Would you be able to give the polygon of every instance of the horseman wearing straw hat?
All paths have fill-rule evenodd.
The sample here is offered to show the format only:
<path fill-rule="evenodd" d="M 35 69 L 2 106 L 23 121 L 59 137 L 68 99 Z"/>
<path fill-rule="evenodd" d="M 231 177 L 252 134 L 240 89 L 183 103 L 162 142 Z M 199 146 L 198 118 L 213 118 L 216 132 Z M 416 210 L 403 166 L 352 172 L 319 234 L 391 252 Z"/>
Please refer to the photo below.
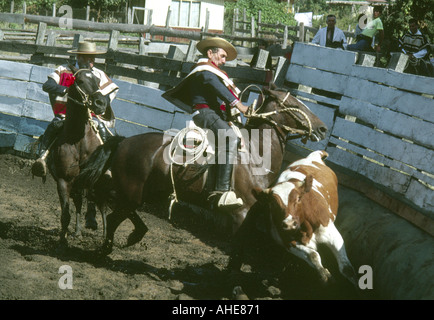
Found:
<path fill-rule="evenodd" d="M 66 113 L 66 107 L 68 87 L 74 83 L 74 76 L 69 65 L 61 65 L 55 69 L 55 71 L 48 75 L 48 79 L 43 85 L 43 90 L 48 93 L 54 114 L 54 118 L 48 126 L 46 130 L 40 139 L 38 154 L 39 157 L 32 166 L 32 174 L 45 179 L 47 172 L 47 168 L 45 160 L 48 155 L 49 149 L 57 137 L 63 125 L 63 120 Z M 94 65 L 96 55 L 104 54 L 104 51 L 98 51 L 95 43 L 87 42 L 80 42 L 77 49 L 67 51 L 76 55 L 75 67 L 79 69 L 90 69 L 95 76 L 100 80 L 99 86 L 102 94 L 111 102 L 115 97 L 119 88 L 102 70 L 97 69 Z M 109 133 L 106 126 L 111 127 L 114 125 L 114 115 L 110 105 L 103 116 L 93 118 L 98 124 L 98 131 L 103 143 Z"/>
<path fill-rule="evenodd" d="M 163 94 L 164 98 L 186 111 L 192 114 L 194 123 L 201 128 L 210 129 L 217 139 L 221 130 L 227 132 L 232 131 L 231 126 L 227 123 L 231 116 L 231 109 L 245 113 L 248 108 L 239 99 L 239 90 L 220 67 L 227 61 L 236 60 L 237 52 L 234 46 L 224 39 L 217 37 L 211 37 L 198 42 L 197 49 L 203 56 L 187 76 L 179 85 Z M 218 150 L 219 153 L 226 152 L 223 156 L 218 156 L 215 189 L 211 194 L 210 200 L 216 201 L 218 207 L 225 209 L 234 209 L 243 205 L 243 201 L 231 189 L 231 182 L 233 166 L 233 160 L 236 155 L 238 141 L 234 139 L 228 139 L 236 141 L 226 141 L 226 150 Z"/>

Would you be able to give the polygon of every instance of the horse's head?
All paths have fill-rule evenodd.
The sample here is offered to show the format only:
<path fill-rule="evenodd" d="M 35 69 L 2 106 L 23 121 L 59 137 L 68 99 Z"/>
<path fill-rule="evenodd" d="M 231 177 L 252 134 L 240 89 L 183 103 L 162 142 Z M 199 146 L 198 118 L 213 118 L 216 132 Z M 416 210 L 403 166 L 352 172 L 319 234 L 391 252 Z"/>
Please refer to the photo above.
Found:
<path fill-rule="evenodd" d="M 299 100 L 285 91 L 275 90 L 264 88 L 264 92 L 267 96 L 267 98 L 264 102 L 264 110 L 261 110 L 261 114 L 268 114 L 267 118 L 272 119 L 278 127 L 282 128 L 285 134 L 292 133 L 298 133 L 305 137 L 306 140 L 317 141 L 323 140 L 326 136 L 328 129 L 326 125 L 303 103 Z"/>
<path fill-rule="evenodd" d="M 68 94 L 68 98 L 79 104 L 80 104 L 88 108 L 93 112 L 98 115 L 104 113 L 110 101 L 104 96 L 102 94 L 99 87 L 99 79 L 94 75 L 90 69 L 78 69 L 71 65 L 70 67 L 74 74 L 75 80 L 73 85 L 69 89 Z"/>

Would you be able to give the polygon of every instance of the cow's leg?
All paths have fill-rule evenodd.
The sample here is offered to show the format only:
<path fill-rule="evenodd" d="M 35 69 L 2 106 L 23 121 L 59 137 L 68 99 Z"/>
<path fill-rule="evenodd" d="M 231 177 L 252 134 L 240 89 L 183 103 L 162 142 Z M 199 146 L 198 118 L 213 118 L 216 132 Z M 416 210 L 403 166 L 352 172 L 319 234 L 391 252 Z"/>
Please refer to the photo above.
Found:
<path fill-rule="evenodd" d="M 310 244 L 310 247 L 298 243 L 295 247 L 291 247 L 289 250 L 291 253 L 307 262 L 310 266 L 317 270 L 319 274 L 321 280 L 324 284 L 328 283 L 332 276 L 328 269 L 323 267 L 320 256 L 313 244 Z"/>
<path fill-rule="evenodd" d="M 357 284 L 357 278 L 353 267 L 347 256 L 345 248 L 344 241 L 341 235 L 335 226 L 333 222 L 330 222 L 328 226 L 322 230 L 321 234 L 318 234 L 316 238 L 318 243 L 323 243 L 329 247 L 336 259 L 338 264 L 340 273 L 352 283 L 355 285 Z"/>

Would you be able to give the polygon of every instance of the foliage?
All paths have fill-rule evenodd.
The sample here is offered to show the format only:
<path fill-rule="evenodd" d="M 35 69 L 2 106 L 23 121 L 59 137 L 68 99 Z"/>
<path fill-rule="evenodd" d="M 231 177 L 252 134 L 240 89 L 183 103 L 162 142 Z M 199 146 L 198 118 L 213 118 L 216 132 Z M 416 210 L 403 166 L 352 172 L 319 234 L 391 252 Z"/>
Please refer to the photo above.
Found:
<path fill-rule="evenodd" d="M 287 3 L 283 2 L 281 3 L 275 0 L 239 0 L 235 2 L 225 2 L 225 33 L 232 33 L 232 24 L 235 8 L 239 9 L 240 15 L 245 8 L 247 17 L 255 16 L 254 17 L 257 22 L 258 16 L 258 12 L 261 11 L 261 22 L 273 24 L 279 22 L 286 25 L 295 25 L 296 23 L 293 13 L 291 13 Z"/>
<path fill-rule="evenodd" d="M 416 18 L 419 22 L 421 31 L 426 34 L 432 41 L 434 38 L 434 8 L 432 4 L 432 0 L 397 0 L 391 3 L 387 11 L 383 16 L 383 21 L 384 23 L 386 36 L 398 38 L 404 34 L 408 29 L 408 22 L 410 18 Z"/>

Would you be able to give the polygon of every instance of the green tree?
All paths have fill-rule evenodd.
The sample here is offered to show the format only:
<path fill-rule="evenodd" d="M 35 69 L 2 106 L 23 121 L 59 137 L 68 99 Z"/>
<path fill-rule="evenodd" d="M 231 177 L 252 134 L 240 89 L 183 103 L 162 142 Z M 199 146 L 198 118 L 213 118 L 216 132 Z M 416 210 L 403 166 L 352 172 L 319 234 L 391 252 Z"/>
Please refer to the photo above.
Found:
<path fill-rule="evenodd" d="M 245 8 L 248 19 L 253 15 L 257 22 L 259 11 L 261 11 L 261 21 L 264 23 L 269 23 L 271 24 L 279 22 L 288 25 L 294 25 L 296 24 L 293 13 L 291 13 L 287 2 L 279 2 L 275 0 L 239 0 L 235 2 L 225 2 L 225 33 L 229 34 L 232 33 L 232 24 L 235 8 L 239 9 L 240 15 Z"/>
<path fill-rule="evenodd" d="M 394 2 L 388 1 L 390 5 L 383 16 L 383 20 L 385 28 L 385 32 L 386 36 L 397 38 L 403 35 L 408 29 L 408 22 L 410 18 L 416 18 L 419 22 L 421 31 L 430 37 L 431 43 L 434 37 L 434 8 L 432 4 L 432 0 L 397 0 Z"/>

